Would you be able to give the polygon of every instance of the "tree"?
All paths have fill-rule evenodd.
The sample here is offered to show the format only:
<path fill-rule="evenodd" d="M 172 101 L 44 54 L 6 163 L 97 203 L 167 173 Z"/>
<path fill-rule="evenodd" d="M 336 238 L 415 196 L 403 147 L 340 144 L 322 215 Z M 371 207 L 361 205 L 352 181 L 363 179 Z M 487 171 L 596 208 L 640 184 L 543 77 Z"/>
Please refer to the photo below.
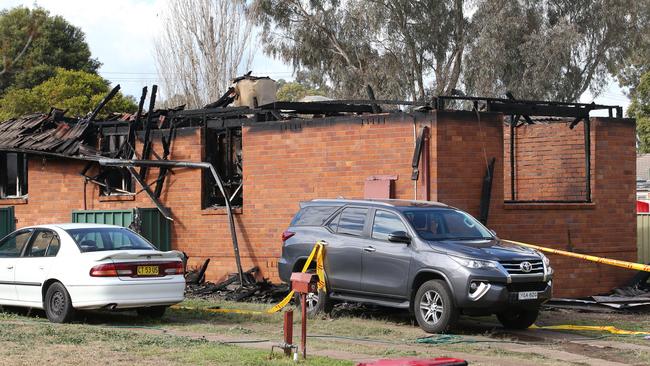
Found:
<path fill-rule="evenodd" d="M 83 32 L 59 16 L 51 16 L 44 8 L 37 7 L 31 10 L 24 7 L 17 7 L 0 11 L 0 79 L 0 95 L 8 88 L 12 86 L 19 88 L 31 88 L 41 83 L 54 75 L 56 67 L 62 67 L 71 70 L 81 70 L 95 74 L 101 64 L 92 57 Z"/>
<path fill-rule="evenodd" d="M 243 72 L 251 64 L 251 57 L 245 57 L 251 50 L 250 38 L 252 25 L 246 14 L 244 0 L 230 0 L 226 1 L 216 0 L 170 0 L 166 13 L 163 18 L 164 30 L 155 43 L 155 55 L 159 74 L 163 81 L 163 91 L 168 96 L 180 95 L 185 97 L 185 103 L 190 107 L 200 107 L 219 98 L 226 91 L 234 77 Z"/>
<path fill-rule="evenodd" d="M 70 116 L 83 116 L 92 111 L 97 104 L 106 96 L 110 89 L 109 82 L 97 75 L 83 71 L 74 71 L 57 68 L 53 77 L 31 89 L 9 88 L 0 101 L 0 121 L 34 112 L 47 112 L 52 106 L 61 109 L 67 109 Z M 100 117 L 115 112 L 134 112 L 138 109 L 132 96 L 125 97 L 119 92 L 104 108 L 100 113 Z"/>
<path fill-rule="evenodd" d="M 633 96 L 630 106 L 628 109 L 628 117 L 636 118 L 637 126 L 637 134 L 639 141 L 638 151 L 641 153 L 650 153 L 650 71 L 642 75 L 639 84 L 635 87 L 636 91 Z"/>
<path fill-rule="evenodd" d="M 589 88 L 596 95 L 612 75 L 617 75 L 641 34 L 647 35 L 647 5 L 650 0 L 348 0 L 254 0 L 252 9 L 256 23 L 263 27 L 262 38 L 266 53 L 292 63 L 295 71 L 305 72 L 320 78 L 322 83 L 332 87 L 335 97 L 365 97 L 365 85 L 370 84 L 379 98 L 423 99 L 431 95 L 450 95 L 454 89 L 465 89 L 467 94 L 487 96 L 503 96 L 508 89 L 520 98 L 548 99 L 575 101 Z"/>
<path fill-rule="evenodd" d="M 467 93 L 490 96 L 501 96 L 507 91 L 512 91 L 519 98 L 576 101 L 589 89 L 596 96 L 607 83 L 609 76 L 618 73 L 633 46 L 636 33 L 647 33 L 648 25 L 638 21 L 646 0 L 548 0 L 544 1 L 522 0 L 515 1 L 507 0 L 490 1 L 484 0 L 479 3 L 472 21 L 471 39 L 464 67 L 464 79 Z"/>
<path fill-rule="evenodd" d="M 327 96 L 327 91 L 325 90 L 314 88 L 310 86 L 296 81 L 292 82 L 286 82 L 282 79 L 278 81 L 277 101 L 290 101 L 294 102 L 300 100 L 306 96 Z"/>
<path fill-rule="evenodd" d="M 638 8 L 638 12 L 635 12 L 635 17 L 630 19 L 631 22 L 636 23 L 636 29 L 641 30 L 627 35 L 632 46 L 630 53 L 624 58 L 622 66 L 617 75 L 620 85 L 630 89 L 630 95 L 634 95 L 635 87 L 640 84 L 641 76 L 650 71 L 650 31 L 647 30 L 650 23 L 650 0 L 640 0 L 635 4 Z"/>
<path fill-rule="evenodd" d="M 341 97 L 365 97 L 365 84 L 371 85 L 380 98 L 397 98 L 424 99 L 426 92 L 425 79 L 434 73 L 433 88 L 440 93 L 450 92 L 458 83 L 464 43 L 466 19 L 463 12 L 464 0 L 381 0 L 363 1 L 317 0 L 313 1 L 293 0 L 254 0 L 252 9 L 257 24 L 263 26 L 262 39 L 267 53 L 291 63 L 296 71 L 308 70 L 314 75 L 320 75 L 321 82 L 331 86 L 335 95 Z"/>

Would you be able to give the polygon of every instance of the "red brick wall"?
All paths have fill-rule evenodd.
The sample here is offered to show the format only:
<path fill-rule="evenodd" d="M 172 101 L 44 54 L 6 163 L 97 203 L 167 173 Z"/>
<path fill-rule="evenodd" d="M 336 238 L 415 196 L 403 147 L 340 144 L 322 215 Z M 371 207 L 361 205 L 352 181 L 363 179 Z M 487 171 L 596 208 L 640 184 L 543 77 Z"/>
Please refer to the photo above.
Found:
<path fill-rule="evenodd" d="M 276 278 L 275 264 L 280 253 L 281 243 L 279 239 L 297 210 L 299 202 L 316 198 L 362 198 L 365 178 L 375 175 L 395 175 L 399 178 L 394 183 L 394 193 L 396 198 L 414 199 L 414 183 L 410 179 L 412 158 L 414 146 L 414 118 L 406 114 L 356 118 L 338 123 L 333 119 L 270 124 L 246 127 L 243 132 L 244 190 L 244 206 L 240 221 L 246 228 L 246 240 L 249 244 L 244 253 L 249 256 L 254 251 L 256 258 L 270 261 L 269 272 Z M 417 120 L 417 130 L 423 124 L 431 125 L 432 115 Z M 224 256 L 230 256 L 230 251 L 225 251 Z"/>
<path fill-rule="evenodd" d="M 523 201 L 542 200 L 560 200 L 577 201 L 586 199 L 585 175 L 584 124 L 580 123 L 573 130 L 568 127 L 571 122 L 561 123 L 556 123 L 532 125 L 525 124 L 515 129 L 515 200 Z M 504 194 L 506 200 L 512 200 L 511 190 L 510 149 L 510 126 L 504 126 Z"/>
<path fill-rule="evenodd" d="M 500 174 L 504 169 L 503 136 L 501 115 L 482 114 L 482 129 L 478 128 L 476 118 L 462 112 L 450 112 L 438 115 L 438 199 L 477 215 L 480 202 L 480 189 L 485 170 L 483 148 L 489 158 L 497 157 L 488 226 L 496 230 L 501 238 L 539 244 L 554 248 L 630 261 L 636 261 L 635 172 L 635 125 L 629 120 L 619 120 L 603 118 L 592 118 L 592 167 L 594 173 L 592 188 L 593 204 L 504 204 L 504 174 Z M 554 255 L 550 255 L 556 273 L 555 280 L 555 296 L 559 297 L 592 295 L 608 291 L 629 279 L 634 273 L 624 269 Z M 549 126 L 531 126 L 527 129 L 539 128 L 550 134 Z M 561 141 L 567 138 L 561 131 L 556 138 Z"/>
<path fill-rule="evenodd" d="M 477 215 L 486 158 L 497 157 L 489 223 L 502 237 L 567 249 L 568 230 L 571 234 L 571 250 L 626 260 L 636 259 L 634 202 L 635 188 L 634 124 L 629 121 L 594 120 L 592 132 L 593 150 L 593 204 L 571 205 L 522 205 L 504 204 L 504 133 L 501 114 L 481 113 L 480 125 L 475 114 L 463 112 L 436 112 L 425 115 L 399 114 L 268 123 L 245 127 L 243 133 L 244 206 L 235 216 L 244 267 L 259 266 L 265 276 L 277 280 L 276 262 L 280 252 L 280 236 L 298 207 L 298 202 L 315 198 L 362 197 L 365 178 L 374 175 L 397 175 L 395 194 L 397 198 L 411 199 L 416 197 L 415 185 L 410 179 L 415 132 L 424 125 L 431 127 L 430 155 L 431 199 L 451 204 Z M 167 181 L 161 199 L 173 212 L 172 246 L 191 255 L 190 265 L 198 265 L 206 258 L 212 259 L 207 278 L 214 281 L 236 269 L 226 215 L 223 210 L 201 210 L 201 171 L 177 168 Z M 72 160 L 61 160 L 32 157 L 29 163 L 29 204 L 16 204 L 17 226 L 70 221 L 72 210 L 84 208 L 83 179 L 79 174 L 86 163 Z M 620 284 L 632 274 L 626 270 L 552 256 L 557 271 L 556 296 L 595 295 Z M 172 146 L 170 159 L 200 161 L 203 154 L 199 129 L 180 130 Z M 135 207 L 154 207 L 145 193 L 139 193 L 134 199 L 108 202 L 99 198 L 98 187 L 88 183 L 86 190 L 87 209 L 129 209 Z M 157 169 L 151 169 L 148 181 L 157 178 Z M 417 188 L 417 198 L 422 198 L 423 190 L 421 184 Z M 15 204 L 17 201 L 0 201 L 0 204 Z"/>

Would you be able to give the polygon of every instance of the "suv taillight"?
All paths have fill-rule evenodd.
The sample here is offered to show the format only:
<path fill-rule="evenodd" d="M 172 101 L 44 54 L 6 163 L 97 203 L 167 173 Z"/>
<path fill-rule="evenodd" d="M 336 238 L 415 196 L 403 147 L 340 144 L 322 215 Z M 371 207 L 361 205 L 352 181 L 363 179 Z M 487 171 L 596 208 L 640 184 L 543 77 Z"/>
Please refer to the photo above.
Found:
<path fill-rule="evenodd" d="M 282 241 L 284 242 L 295 235 L 295 232 L 292 232 L 287 230 L 282 233 Z"/>
<path fill-rule="evenodd" d="M 103 264 L 92 267 L 89 273 L 91 277 L 161 277 L 168 275 L 172 275 L 183 274 L 183 265 L 182 261 L 172 261 L 168 262 L 139 262 L 117 263 L 111 263 Z M 151 275 L 138 275 L 138 267 L 158 267 L 157 275 L 154 271 Z"/>

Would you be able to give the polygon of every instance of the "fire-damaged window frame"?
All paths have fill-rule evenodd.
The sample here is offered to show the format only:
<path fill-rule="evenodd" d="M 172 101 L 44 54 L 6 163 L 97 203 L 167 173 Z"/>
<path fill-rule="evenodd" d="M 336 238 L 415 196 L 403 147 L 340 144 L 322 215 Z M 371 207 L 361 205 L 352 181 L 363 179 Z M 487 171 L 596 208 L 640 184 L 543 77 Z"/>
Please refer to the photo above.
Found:
<path fill-rule="evenodd" d="M 517 100 L 510 92 L 506 92 L 506 99 L 497 98 L 462 96 L 438 96 L 433 99 L 436 110 L 445 110 L 447 105 L 455 105 L 458 110 L 458 102 L 477 114 L 477 118 L 480 124 L 480 111 L 503 113 L 510 130 L 510 157 L 509 161 L 510 177 L 510 198 L 504 197 L 505 204 L 592 204 L 591 149 L 591 129 L 590 112 L 597 110 L 607 110 L 609 117 L 623 118 L 623 107 L 580 103 L 543 101 L 525 100 Z M 517 126 L 525 124 L 536 124 L 531 117 L 552 117 L 565 118 L 570 121 L 568 128 L 573 129 L 581 122 L 584 129 L 585 173 L 585 198 L 581 200 L 521 200 L 517 199 L 516 183 L 515 134 Z M 484 215 L 486 221 L 493 174 L 493 163 L 488 165 L 484 179 L 482 198 L 482 219 Z"/>
<path fill-rule="evenodd" d="M 242 127 L 229 125 L 216 126 L 209 124 L 202 127 L 202 147 L 203 161 L 212 164 L 223 180 L 224 186 L 232 207 L 243 207 L 243 171 L 242 148 Z M 205 210 L 225 207 L 225 198 L 219 190 L 210 171 L 202 170 L 202 179 L 201 208 Z"/>
<path fill-rule="evenodd" d="M 520 116 L 510 115 L 507 122 L 510 131 L 509 142 L 509 159 L 510 197 L 503 201 L 508 204 L 517 204 L 526 203 L 537 204 L 589 204 L 593 203 L 592 199 L 591 176 L 591 122 L 588 116 L 584 117 L 577 117 L 571 122 L 567 128 L 573 129 L 580 123 L 582 123 L 584 136 L 584 164 L 585 168 L 584 191 L 584 199 L 580 200 L 563 199 L 551 200 L 542 200 L 538 199 L 526 200 L 517 199 L 517 191 L 516 146 L 516 135 L 517 127 L 521 126 L 527 123 L 532 125 L 531 119 L 527 118 L 522 122 L 519 121 Z"/>
<path fill-rule="evenodd" d="M 28 192 L 28 161 L 27 154 L 14 152 L 0 152 L 0 199 L 6 199 L 23 198 L 27 196 Z M 8 192 L 10 179 L 8 166 L 10 157 L 15 157 L 16 164 L 15 181 L 16 179 L 14 192 Z"/>
<path fill-rule="evenodd" d="M 102 167 L 98 177 L 102 184 L 99 195 L 103 197 L 112 196 L 131 196 L 136 194 L 136 186 L 133 178 L 128 169 L 119 167 Z M 128 138 L 128 132 L 123 129 L 103 129 L 100 150 L 106 154 L 115 153 L 119 152 L 125 142 Z"/>

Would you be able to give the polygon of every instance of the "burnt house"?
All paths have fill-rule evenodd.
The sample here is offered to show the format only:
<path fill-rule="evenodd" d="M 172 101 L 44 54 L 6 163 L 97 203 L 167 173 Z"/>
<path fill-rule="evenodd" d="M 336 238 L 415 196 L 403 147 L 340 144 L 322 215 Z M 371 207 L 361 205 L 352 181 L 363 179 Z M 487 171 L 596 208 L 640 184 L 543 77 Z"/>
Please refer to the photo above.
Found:
<path fill-rule="evenodd" d="M 635 177 L 635 121 L 623 118 L 619 107 L 580 104 L 463 97 L 437 97 L 426 103 L 375 100 L 302 103 L 274 102 L 259 105 L 232 107 L 220 102 L 195 110 L 161 110 L 133 115 L 117 115 L 97 122 L 93 114 L 83 119 L 68 119 L 59 111 L 22 117 L 0 123 L 0 229 L 75 220 L 114 223 L 136 228 L 162 249 L 180 249 L 190 256 L 189 266 L 197 266 L 210 257 L 207 278 L 215 281 L 232 272 L 257 266 L 261 275 L 277 281 L 276 265 L 281 249 L 281 235 L 302 201 L 317 198 L 388 198 L 434 200 L 455 206 L 473 214 L 504 238 L 628 261 L 636 260 Z M 625 282 L 633 273 L 617 268 L 555 256 L 551 258 L 556 269 L 556 296 L 581 296 L 604 292 Z M 593 110 L 606 110 L 609 117 L 590 117 Z M 397 108 L 409 104 L 407 113 Z"/>

